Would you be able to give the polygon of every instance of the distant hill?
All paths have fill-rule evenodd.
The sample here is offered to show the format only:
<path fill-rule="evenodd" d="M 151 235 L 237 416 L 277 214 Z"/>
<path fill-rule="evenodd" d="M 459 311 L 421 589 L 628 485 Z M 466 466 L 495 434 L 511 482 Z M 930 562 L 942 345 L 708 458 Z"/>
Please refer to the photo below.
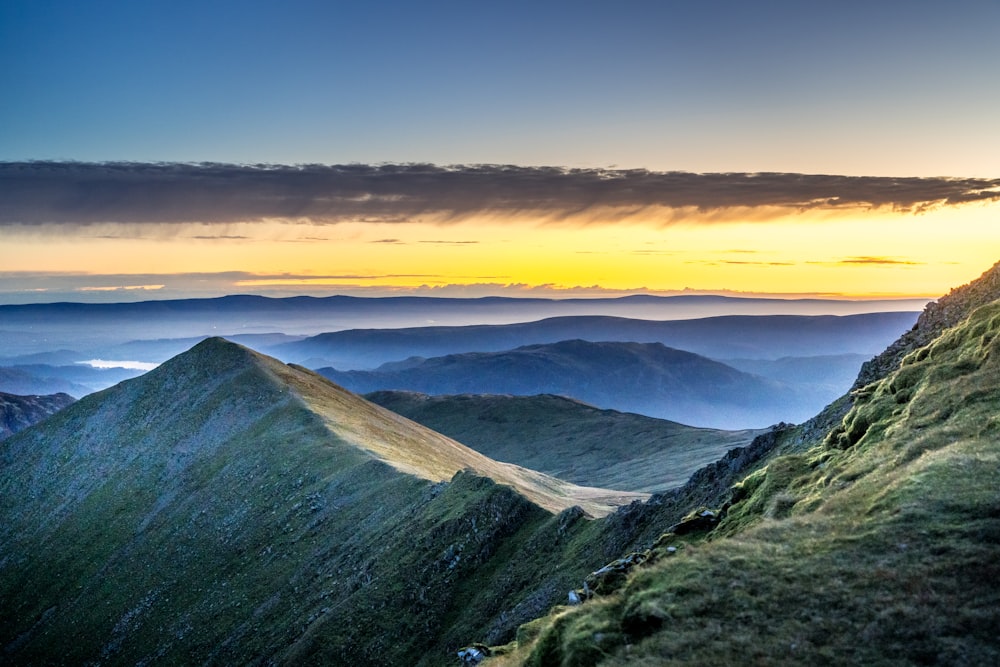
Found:
<path fill-rule="evenodd" d="M 60 393 L 65 393 L 78 398 L 92 392 L 91 388 L 64 378 L 56 377 L 49 373 L 39 374 L 23 368 L 13 367 L 0 367 L 0 391 L 18 395 L 48 395 Z"/>
<path fill-rule="evenodd" d="M 635 491 L 657 492 L 681 486 L 698 469 L 719 459 L 731 448 L 748 445 L 759 431 L 727 431 L 697 428 L 635 414 L 600 409 L 563 397 L 551 395 L 524 396 L 486 395 L 431 396 L 411 392 L 383 391 L 367 394 L 365 398 L 461 442 L 491 458 L 523 466 L 578 484 Z"/>
<path fill-rule="evenodd" d="M 3 355 L 24 355 L 65 347 L 91 355 L 110 345 L 143 339 L 178 338 L 225 334 L 229 335 L 278 333 L 305 335 L 363 327 L 392 328 L 436 325 L 505 324 L 531 321 L 553 316 L 601 315 L 662 320 L 708 317 L 723 314 L 766 315 L 850 314 L 896 311 L 920 311 L 926 299 L 863 301 L 827 299 L 775 299 L 701 295 L 659 296 L 640 295 L 615 298 L 559 299 L 490 297 L 482 298 L 398 297 L 369 298 L 344 296 L 271 298 L 250 295 L 233 295 L 217 298 L 145 301 L 125 303 L 65 303 L 0 305 L 1 336 L 7 345 Z M 46 322 L 44 339 L 36 335 L 38 322 Z"/>
<path fill-rule="evenodd" d="M 319 376 L 218 339 L 210 339 L 148 373 L 87 397 L 0 444 L 0 651 L 11 664 L 254 664 L 451 664 L 464 636 L 476 635 L 509 642 L 517 626 L 565 597 L 572 581 L 648 531 L 653 513 L 588 520 L 645 495 L 578 487 L 526 469 L 493 461 L 450 439 L 334 386 Z"/>
<path fill-rule="evenodd" d="M 413 365 L 391 366 L 381 370 L 340 372 L 326 367 L 318 372 L 353 391 L 364 393 L 388 388 L 435 394 L 471 393 L 524 395 L 553 394 L 568 396 L 602 408 L 634 412 L 691 425 L 727 429 L 762 428 L 774 423 L 807 417 L 809 407 L 798 392 L 781 384 L 742 372 L 706 358 L 658 344 L 591 342 L 573 340 L 547 345 L 531 345 L 500 353 L 471 353 L 427 359 Z"/>
<path fill-rule="evenodd" d="M 372 369 L 384 363 L 415 357 L 430 357 L 469 352 L 496 352 L 523 346 L 577 339 L 598 342 L 604 341 L 658 343 L 713 358 L 778 359 L 784 357 L 851 354 L 874 355 L 912 326 L 917 316 L 917 312 L 892 312 L 845 316 L 726 316 L 687 320 L 658 321 L 608 317 L 556 317 L 528 323 L 453 327 L 436 326 L 399 329 L 362 329 L 320 334 L 301 341 L 268 348 L 268 352 L 285 360 L 314 367 L 329 366 L 344 370 Z"/>
<path fill-rule="evenodd" d="M 64 393 L 78 398 L 110 386 L 120 381 L 140 375 L 142 371 L 120 368 L 94 368 L 80 363 L 66 366 L 41 364 L 36 363 L 10 366 L 0 366 L 0 391 L 22 395 Z"/>
<path fill-rule="evenodd" d="M 863 364 L 870 359 L 870 355 L 856 354 L 841 354 L 801 357 L 785 357 L 773 360 L 765 359 L 720 359 L 719 361 L 739 370 L 780 382 L 824 394 L 824 404 L 840 396 L 851 386 Z"/>
<path fill-rule="evenodd" d="M 0 441 L 40 421 L 74 402 L 74 398 L 66 394 L 20 396 L 0 392 Z"/>

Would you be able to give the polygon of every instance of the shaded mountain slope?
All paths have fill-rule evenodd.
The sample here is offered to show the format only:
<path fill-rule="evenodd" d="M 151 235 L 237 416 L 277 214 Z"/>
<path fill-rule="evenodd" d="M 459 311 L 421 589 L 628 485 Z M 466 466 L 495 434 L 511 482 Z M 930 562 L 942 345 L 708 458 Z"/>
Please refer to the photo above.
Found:
<path fill-rule="evenodd" d="M 622 343 L 597 343 L 575 340 L 548 345 L 534 345 L 498 353 L 472 353 L 428 359 L 411 365 L 393 364 L 376 371 L 338 371 L 326 368 L 317 371 L 353 391 L 406 390 L 434 394 L 557 394 L 572 397 L 599 407 L 639 413 L 692 425 L 735 429 L 751 427 L 761 428 L 784 419 L 808 418 L 809 402 L 799 393 L 786 386 L 745 373 L 700 356 L 654 344 Z"/>
<path fill-rule="evenodd" d="M 652 343 L 657 343 L 714 358 L 740 358 L 777 359 L 782 357 L 842 354 L 876 354 L 914 323 L 917 312 L 888 312 L 845 316 L 737 315 L 684 320 L 657 321 L 605 316 L 565 316 L 524 323 L 502 325 L 440 326 L 397 329 L 360 329 L 321 334 L 301 341 L 268 348 L 268 352 L 285 360 L 313 366 L 330 366 L 347 370 L 366 369 L 413 356 L 430 357 L 470 352 L 497 352 L 527 345 L 548 344 L 571 339 Z"/>
<path fill-rule="evenodd" d="M 75 399 L 66 394 L 20 396 L 0 392 L 0 441 L 40 421 L 61 409 L 73 403 Z"/>
<path fill-rule="evenodd" d="M 500 395 L 474 395 L 432 396 L 410 392 L 383 391 L 367 394 L 365 398 L 459 441 L 493 459 L 510 462 L 579 484 L 636 491 L 657 492 L 680 486 L 698 469 L 719 459 L 730 449 L 748 445 L 758 432 L 703 429 L 635 414 L 601 409 L 555 395 L 518 396 Z"/>
<path fill-rule="evenodd" d="M 561 609 L 519 630 L 519 642 L 490 664 L 571 665 L 736 664 L 996 664 L 1000 659 L 1000 568 L 1000 497 L 996 488 L 1000 443 L 1000 301 L 974 310 L 968 318 L 903 358 L 898 368 L 860 390 L 842 421 L 810 450 L 763 459 L 765 465 L 736 485 L 718 524 L 707 521 L 678 524 L 647 554 L 650 559 L 608 593 L 576 607 Z"/>
<path fill-rule="evenodd" d="M 596 513 L 627 495 L 583 489 L 513 466 L 492 462 L 453 441 L 346 392 L 310 372 L 286 366 L 223 340 L 211 339 L 145 375 L 90 396 L 0 443 L 0 653 L 13 664 L 138 664 L 159 661 L 176 664 L 446 664 L 469 634 L 507 641 L 517 626 L 565 596 L 571 581 L 636 539 L 641 527 L 637 521 L 588 521 L 578 507 L 553 515 L 514 490 L 512 485 L 554 509 L 582 503 Z M 502 479 L 511 487 L 468 472 L 450 473 L 468 463 Z"/>

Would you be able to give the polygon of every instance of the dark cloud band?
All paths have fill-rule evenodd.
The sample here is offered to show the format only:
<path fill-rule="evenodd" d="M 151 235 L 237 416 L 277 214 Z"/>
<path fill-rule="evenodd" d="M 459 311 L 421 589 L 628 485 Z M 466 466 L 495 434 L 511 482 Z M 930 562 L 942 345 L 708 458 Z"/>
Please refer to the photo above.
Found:
<path fill-rule="evenodd" d="M 612 211 L 614 220 L 655 207 L 706 212 L 773 207 L 791 210 L 870 208 L 917 211 L 939 206 L 1000 199 L 1000 179 L 863 177 L 777 173 L 696 173 L 494 165 L 442 166 L 423 164 L 361 165 L 301 165 L 297 166 L 153 163 L 0 162 L 0 224 L 93 223 L 226 223 L 276 219 L 332 223 L 344 221 L 404 222 L 432 215 L 436 220 L 461 219 L 474 214 L 536 214 L 558 218 Z"/>

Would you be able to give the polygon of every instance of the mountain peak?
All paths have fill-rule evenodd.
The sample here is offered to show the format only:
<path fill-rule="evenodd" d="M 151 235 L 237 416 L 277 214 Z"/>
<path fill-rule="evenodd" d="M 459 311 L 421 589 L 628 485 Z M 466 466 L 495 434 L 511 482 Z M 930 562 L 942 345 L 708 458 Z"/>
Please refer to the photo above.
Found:
<path fill-rule="evenodd" d="M 178 393 L 188 396 L 190 401 L 204 403 L 208 388 L 216 395 L 246 396 L 260 412 L 279 402 L 289 402 L 301 411 L 302 418 L 321 424 L 333 441 L 354 451 L 379 460 L 401 472 L 434 482 L 450 480 L 458 471 L 469 470 L 514 488 L 528 499 L 549 511 L 558 512 L 578 504 L 593 516 L 603 516 L 616 507 L 647 496 L 640 493 L 619 492 L 578 486 L 518 466 L 497 462 L 447 437 L 367 401 L 314 372 L 298 366 L 288 365 L 223 338 L 213 337 L 203 341 L 128 385 L 141 388 L 141 393 L 165 402 Z M 244 418 L 258 417 L 248 411 Z"/>

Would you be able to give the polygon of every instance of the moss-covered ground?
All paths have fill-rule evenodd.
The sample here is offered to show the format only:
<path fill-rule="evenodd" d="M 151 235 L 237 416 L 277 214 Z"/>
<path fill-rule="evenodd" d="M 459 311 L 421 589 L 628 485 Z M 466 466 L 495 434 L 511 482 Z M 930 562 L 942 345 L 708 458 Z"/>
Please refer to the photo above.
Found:
<path fill-rule="evenodd" d="M 531 624 L 491 664 L 565 665 L 760 664 L 973 665 L 1000 664 L 1000 334 L 1000 302 L 976 310 L 966 321 L 905 358 L 899 370 L 859 391 L 851 410 L 819 446 L 774 458 L 738 485 L 720 525 L 706 535 L 666 536 L 654 550 L 652 564 L 638 568 L 618 592 L 558 611 Z"/>

